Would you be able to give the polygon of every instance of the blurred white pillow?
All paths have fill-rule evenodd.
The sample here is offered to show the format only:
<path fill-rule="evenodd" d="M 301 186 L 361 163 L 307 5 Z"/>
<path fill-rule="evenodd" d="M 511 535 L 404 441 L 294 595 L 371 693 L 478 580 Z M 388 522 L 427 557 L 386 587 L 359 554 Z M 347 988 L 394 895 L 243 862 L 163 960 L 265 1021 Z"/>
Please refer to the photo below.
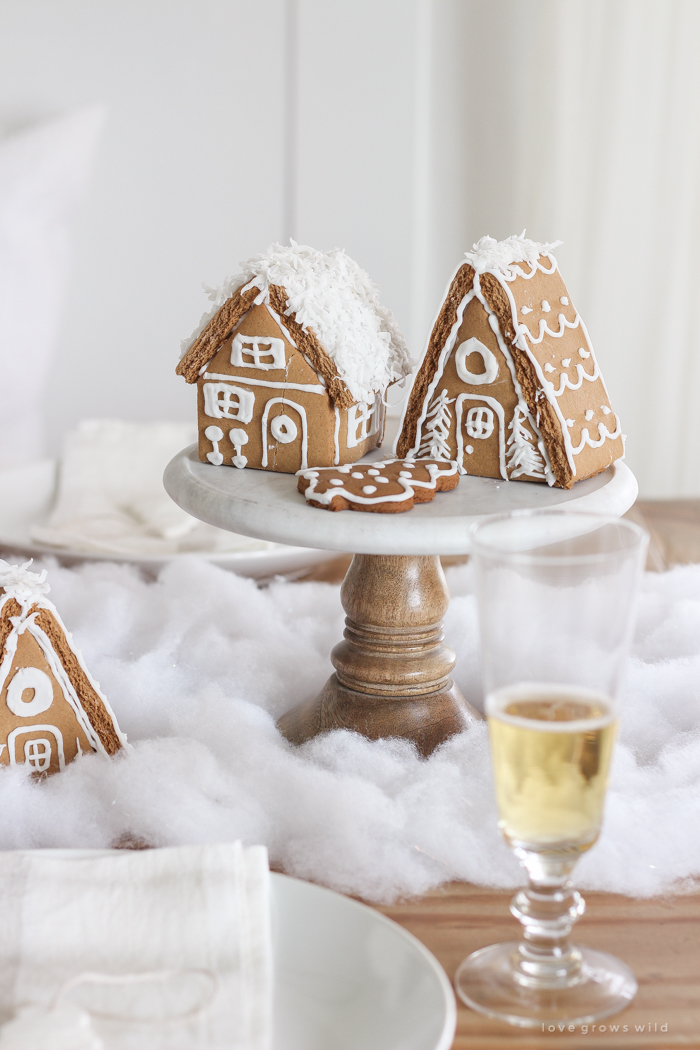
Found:
<path fill-rule="evenodd" d="M 70 263 L 70 226 L 88 182 L 92 160 L 104 118 L 102 107 L 91 107 L 0 140 L 0 468 L 37 459 L 44 453 L 43 414 L 45 386 L 55 345 Z"/>

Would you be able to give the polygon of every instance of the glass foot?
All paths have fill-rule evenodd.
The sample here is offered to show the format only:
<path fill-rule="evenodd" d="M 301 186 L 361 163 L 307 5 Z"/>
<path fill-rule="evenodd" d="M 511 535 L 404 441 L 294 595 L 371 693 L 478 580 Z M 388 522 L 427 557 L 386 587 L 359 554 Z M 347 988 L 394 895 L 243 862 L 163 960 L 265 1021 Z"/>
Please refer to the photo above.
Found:
<path fill-rule="evenodd" d="M 543 1022 L 564 1022 L 571 1024 L 589 1023 L 620 1012 L 631 1002 L 637 992 L 637 983 L 633 973 L 625 964 L 610 954 L 579 947 L 583 964 L 574 984 L 557 988 L 537 988 L 521 984 L 515 977 L 514 962 L 518 957 L 518 942 L 490 945 L 474 953 L 463 961 L 455 975 L 455 986 L 458 994 L 467 1006 L 485 1015 L 517 1026 L 539 1028 Z"/>

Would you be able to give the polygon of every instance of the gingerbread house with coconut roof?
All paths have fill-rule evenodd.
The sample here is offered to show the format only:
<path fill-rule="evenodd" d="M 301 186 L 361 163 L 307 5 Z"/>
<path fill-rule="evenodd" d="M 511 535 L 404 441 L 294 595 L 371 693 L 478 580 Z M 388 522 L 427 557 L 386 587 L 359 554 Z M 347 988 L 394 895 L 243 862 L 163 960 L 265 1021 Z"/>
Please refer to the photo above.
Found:
<path fill-rule="evenodd" d="M 206 463 L 294 473 L 301 469 L 354 462 L 381 441 L 387 386 L 407 376 L 412 366 L 401 335 L 389 311 L 379 301 L 377 289 L 363 270 L 341 250 L 322 252 L 292 243 L 288 246 L 274 244 L 267 252 L 242 264 L 242 272 L 209 295 L 214 304 L 193 335 L 183 345 L 183 356 L 176 372 L 198 387 L 199 459 Z"/>
<path fill-rule="evenodd" d="M 522 234 L 499 242 L 487 236 L 474 245 L 451 279 L 408 399 L 396 448 L 398 456 L 457 459 L 461 473 L 512 480 L 539 481 L 569 489 L 576 481 L 595 475 L 623 456 L 624 446 L 619 421 L 614 413 L 584 323 L 572 303 L 552 252 L 559 244 L 536 243 Z"/>
<path fill-rule="evenodd" d="M 0 763 L 12 766 L 25 763 L 39 776 L 57 772 L 82 753 L 95 752 L 110 756 L 128 745 L 108 702 L 89 673 L 55 607 L 45 596 L 49 590 L 45 570 L 40 574 L 29 571 L 29 565 L 11 565 L 0 559 Z"/>

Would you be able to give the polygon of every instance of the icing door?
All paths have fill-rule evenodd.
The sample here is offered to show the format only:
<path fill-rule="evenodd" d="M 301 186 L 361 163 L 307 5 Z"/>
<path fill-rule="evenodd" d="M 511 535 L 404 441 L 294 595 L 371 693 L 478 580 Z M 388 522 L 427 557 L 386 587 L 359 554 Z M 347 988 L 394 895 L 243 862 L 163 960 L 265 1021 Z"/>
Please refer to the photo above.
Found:
<path fill-rule="evenodd" d="M 485 476 L 507 478 L 505 463 L 505 451 L 504 412 L 503 407 L 497 399 L 483 395 L 473 394 L 460 394 L 456 402 L 457 457 L 460 469 L 464 473 Z"/>
<path fill-rule="evenodd" d="M 262 467 L 272 470 L 293 473 L 300 469 L 305 469 L 308 464 L 308 435 L 306 410 L 302 405 L 288 398 L 277 397 L 268 400 L 263 411 L 262 426 L 263 451 L 262 456 Z"/>

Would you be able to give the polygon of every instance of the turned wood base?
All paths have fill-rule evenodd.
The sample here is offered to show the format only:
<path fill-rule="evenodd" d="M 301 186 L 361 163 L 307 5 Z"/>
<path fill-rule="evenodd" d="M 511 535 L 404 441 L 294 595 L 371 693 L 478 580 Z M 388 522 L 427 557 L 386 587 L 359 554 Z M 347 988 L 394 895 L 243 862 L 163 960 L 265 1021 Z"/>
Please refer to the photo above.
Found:
<path fill-rule="evenodd" d="M 337 728 L 353 729 L 372 739 L 395 736 L 412 740 L 425 757 L 446 739 L 465 728 L 470 718 L 482 717 L 466 702 L 450 677 L 455 661 L 454 652 L 443 644 L 442 618 L 449 604 L 449 596 L 438 556 L 355 555 L 341 588 L 341 599 L 347 615 L 344 639 L 332 650 L 331 659 L 336 670 L 318 697 L 287 712 L 277 723 L 281 731 L 291 742 L 299 744 L 326 730 Z"/>

